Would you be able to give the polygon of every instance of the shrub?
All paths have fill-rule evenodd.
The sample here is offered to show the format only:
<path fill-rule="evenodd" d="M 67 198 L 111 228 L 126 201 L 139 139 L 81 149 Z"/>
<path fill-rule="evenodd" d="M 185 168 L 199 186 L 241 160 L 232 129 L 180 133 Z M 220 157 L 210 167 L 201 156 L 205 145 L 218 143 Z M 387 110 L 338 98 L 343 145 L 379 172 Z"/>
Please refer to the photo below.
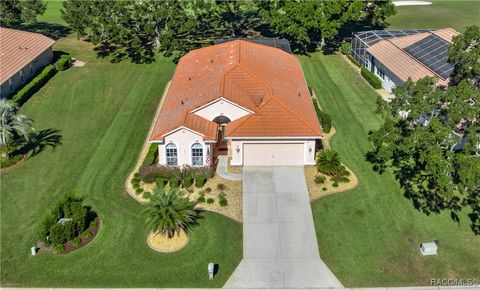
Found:
<path fill-rule="evenodd" d="M 140 180 L 140 176 L 139 172 L 135 172 L 137 173 L 134 173 L 133 178 Z"/>
<path fill-rule="evenodd" d="M 205 192 L 208 194 L 213 191 L 212 190 L 210 187 L 206 187 L 208 188 L 205 188 Z"/>
<path fill-rule="evenodd" d="M 36 92 L 57 72 L 56 68 L 52 65 L 48 65 L 35 77 L 27 84 L 18 91 L 11 100 L 11 101 L 20 105 L 24 104 L 32 95 Z"/>
<path fill-rule="evenodd" d="M 86 229 L 88 224 L 95 215 L 89 207 L 82 205 L 84 198 L 71 195 L 66 195 L 54 207 L 50 215 L 47 216 L 43 221 L 39 230 L 41 238 L 46 244 L 60 245 L 76 237 Z M 63 218 L 63 222 L 58 222 Z"/>
<path fill-rule="evenodd" d="M 205 196 L 204 195 L 200 195 L 197 199 L 197 202 L 200 203 L 205 203 L 206 199 L 205 201 Z"/>
<path fill-rule="evenodd" d="M 182 176 L 190 176 L 194 178 L 198 177 L 199 176 L 203 176 L 207 179 L 213 177 L 213 171 L 212 167 L 206 166 L 195 167 L 189 166 L 185 166 L 183 167 L 182 168 Z"/>
<path fill-rule="evenodd" d="M 226 196 L 227 195 L 223 192 L 220 192 L 218 195 L 219 198 L 225 198 Z"/>
<path fill-rule="evenodd" d="M 152 165 L 156 163 L 158 155 L 158 144 L 154 143 L 151 143 L 148 152 L 143 162 L 143 165 Z"/>
<path fill-rule="evenodd" d="M 204 185 L 206 181 L 206 179 L 204 175 L 200 175 L 196 177 L 195 178 L 195 186 L 199 188 L 204 186 Z"/>
<path fill-rule="evenodd" d="M 95 221 L 91 221 L 89 225 L 89 227 L 94 228 L 98 227 L 97 226 L 97 223 Z"/>
<path fill-rule="evenodd" d="M 92 235 L 92 233 L 88 230 L 87 230 L 82 233 L 82 237 L 87 238 L 91 237 Z"/>
<path fill-rule="evenodd" d="M 317 170 L 322 173 L 328 175 L 332 176 L 336 174 L 341 171 L 342 167 L 338 153 L 336 151 L 328 149 L 324 149 L 320 151 L 319 152 L 317 158 Z"/>
<path fill-rule="evenodd" d="M 81 241 L 79 237 L 74 238 L 72 241 L 71 240 L 73 246 L 77 248 L 78 247 L 79 247 Z"/>
<path fill-rule="evenodd" d="M 333 182 L 332 186 L 334 187 L 338 187 L 338 185 L 339 187 L 338 182 L 334 181 L 336 182 Z"/>
<path fill-rule="evenodd" d="M 332 123 L 331 116 L 327 113 L 323 111 L 320 111 L 320 115 L 319 116 L 321 123 L 322 128 L 325 133 L 329 133 L 331 129 Z"/>
<path fill-rule="evenodd" d="M 137 189 L 141 188 L 139 183 L 133 183 L 132 186 L 133 188 L 137 190 Z"/>
<path fill-rule="evenodd" d="M 137 194 L 139 194 L 143 193 L 144 190 L 141 188 L 137 188 L 136 191 Z"/>
<path fill-rule="evenodd" d="M 170 178 L 169 180 L 169 184 L 170 188 L 178 188 L 179 186 L 179 180 L 176 178 Z"/>
<path fill-rule="evenodd" d="M 224 197 L 223 197 L 219 199 L 219 205 L 223 207 L 228 206 L 228 200 Z"/>
<path fill-rule="evenodd" d="M 54 245 L 53 248 L 55 253 L 60 254 L 64 252 L 64 245 L 62 244 L 58 244 L 60 245 Z"/>
<path fill-rule="evenodd" d="M 207 201 L 208 204 L 213 204 L 215 202 L 213 198 L 208 198 Z"/>
<path fill-rule="evenodd" d="M 322 187 L 322 191 L 327 191 L 327 188 L 326 187 Z"/>
<path fill-rule="evenodd" d="M 62 71 L 67 69 L 71 66 L 72 60 L 71 56 L 69 54 L 65 54 L 61 56 L 60 57 L 55 63 L 55 66 L 58 71 Z"/>
<path fill-rule="evenodd" d="M 191 188 L 187 188 L 187 192 L 189 193 L 193 193 L 194 192 L 194 188 L 190 187 Z"/>
<path fill-rule="evenodd" d="M 318 101 L 314 99 L 313 102 L 315 110 L 317 114 L 317 116 L 321 124 L 322 128 L 325 133 L 329 133 L 331 129 L 331 116 L 327 113 L 321 110 L 318 104 Z"/>
<path fill-rule="evenodd" d="M 155 183 L 158 188 L 163 188 L 165 186 L 166 182 L 166 180 L 162 178 L 158 178 L 155 182 Z"/>
<path fill-rule="evenodd" d="M 334 175 L 336 176 L 332 176 L 330 180 L 338 183 L 347 183 L 349 182 L 349 178 L 345 176 L 339 175 Z"/>
<path fill-rule="evenodd" d="M 351 53 L 351 46 L 350 42 L 345 42 L 341 44 L 340 50 L 342 54 L 346 55 L 350 55 Z"/>
<path fill-rule="evenodd" d="M 146 199 L 150 199 L 152 196 L 153 195 L 149 192 L 144 192 L 143 194 L 143 198 Z"/>
<path fill-rule="evenodd" d="M 222 191 L 226 189 L 226 185 L 222 183 L 218 183 L 220 184 L 217 184 L 217 188 L 218 190 L 222 190 Z"/>
<path fill-rule="evenodd" d="M 183 179 L 183 187 L 188 188 L 192 186 L 193 182 L 193 178 L 190 176 L 185 176 Z"/>
<path fill-rule="evenodd" d="M 140 179 L 147 183 L 154 183 L 157 179 L 161 178 L 167 180 L 175 176 L 178 180 L 181 176 L 181 172 L 180 169 L 176 167 L 164 166 L 156 164 L 154 165 L 142 165 L 139 170 Z"/>
<path fill-rule="evenodd" d="M 326 177 L 322 175 L 316 175 L 314 179 L 314 182 L 317 184 L 324 184 L 326 180 Z"/>
<path fill-rule="evenodd" d="M 348 54 L 347 57 L 354 65 L 360 68 L 361 68 L 360 62 L 359 64 L 354 57 L 351 56 L 353 55 Z"/>
<path fill-rule="evenodd" d="M 369 82 L 372 87 L 376 89 L 380 89 L 382 86 L 382 84 L 379 78 L 377 77 L 371 72 L 366 68 L 362 68 L 361 71 L 361 75 Z"/>

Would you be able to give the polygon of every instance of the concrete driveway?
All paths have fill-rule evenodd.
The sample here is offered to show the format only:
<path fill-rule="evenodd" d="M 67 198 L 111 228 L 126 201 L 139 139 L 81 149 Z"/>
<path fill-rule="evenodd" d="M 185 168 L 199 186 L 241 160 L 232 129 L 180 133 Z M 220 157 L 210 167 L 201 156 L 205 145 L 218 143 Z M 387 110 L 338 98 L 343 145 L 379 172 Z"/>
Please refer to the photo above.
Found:
<path fill-rule="evenodd" d="M 243 232 L 243 259 L 226 284 L 224 288 L 344 288 L 341 284 L 320 258 L 303 167 L 243 167 L 243 215 L 244 219 Z"/>

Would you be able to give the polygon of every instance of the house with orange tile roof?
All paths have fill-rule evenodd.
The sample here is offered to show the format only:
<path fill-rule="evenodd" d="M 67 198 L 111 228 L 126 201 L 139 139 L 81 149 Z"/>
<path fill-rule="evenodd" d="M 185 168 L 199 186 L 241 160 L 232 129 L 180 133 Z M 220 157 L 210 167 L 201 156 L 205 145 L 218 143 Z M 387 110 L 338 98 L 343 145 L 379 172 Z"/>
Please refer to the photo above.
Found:
<path fill-rule="evenodd" d="M 381 80 L 383 88 L 390 92 L 396 86 L 401 84 L 409 79 L 416 81 L 427 76 L 436 78 L 438 86 L 447 86 L 449 81 L 450 76 L 453 71 L 453 66 L 448 61 L 448 49 L 452 43 L 452 38 L 461 34 L 459 32 L 451 28 L 434 30 L 432 29 L 406 30 L 382 30 L 366 31 L 355 33 L 352 39 L 352 55 L 362 66 L 367 68 Z"/>
<path fill-rule="evenodd" d="M 278 48 L 241 40 L 230 41 L 191 51 L 180 59 L 150 137 L 150 142 L 158 145 L 159 163 L 165 165 L 180 166 L 185 165 L 202 166 L 211 164 L 218 155 L 225 155 L 231 156 L 231 165 L 315 165 L 315 149 L 322 137 L 322 132 L 300 63 L 294 56 Z"/>
<path fill-rule="evenodd" d="M 52 46 L 56 41 L 41 34 L 6 28 L 0 28 L 0 98 L 8 98 L 12 95 L 32 78 L 45 66 L 53 62 L 53 58 Z"/>

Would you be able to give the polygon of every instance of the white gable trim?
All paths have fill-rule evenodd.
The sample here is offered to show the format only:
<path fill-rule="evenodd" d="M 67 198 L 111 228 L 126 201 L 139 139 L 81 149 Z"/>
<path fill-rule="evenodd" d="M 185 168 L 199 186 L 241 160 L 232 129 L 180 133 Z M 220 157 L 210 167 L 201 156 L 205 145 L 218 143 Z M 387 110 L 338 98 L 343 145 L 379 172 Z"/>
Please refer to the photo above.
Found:
<path fill-rule="evenodd" d="M 187 127 L 183 126 L 182 126 L 168 132 L 163 135 L 165 139 L 165 137 L 178 131 L 184 129 L 189 131 L 200 136 L 202 139 L 206 136 L 205 135 L 191 129 Z M 165 141 L 162 139 L 160 140 L 150 140 L 149 143 L 162 143 Z M 216 143 L 216 141 L 210 141 L 206 140 L 205 143 Z"/>
<path fill-rule="evenodd" d="M 191 113 L 194 113 L 215 103 L 219 101 L 224 101 L 228 103 L 244 110 L 252 114 L 254 114 L 254 112 L 233 102 L 229 100 L 224 98 L 225 97 L 220 97 L 206 104 L 191 111 Z"/>

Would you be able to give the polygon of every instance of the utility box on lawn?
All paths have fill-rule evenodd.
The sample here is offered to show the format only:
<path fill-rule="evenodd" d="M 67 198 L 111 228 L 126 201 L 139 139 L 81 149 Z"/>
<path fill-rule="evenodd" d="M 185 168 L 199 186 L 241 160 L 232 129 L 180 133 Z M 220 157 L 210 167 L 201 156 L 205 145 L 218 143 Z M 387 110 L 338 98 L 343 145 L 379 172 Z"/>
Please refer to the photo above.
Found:
<path fill-rule="evenodd" d="M 214 276 L 214 263 L 209 263 L 208 266 L 208 271 L 209 279 L 212 280 L 213 280 Z"/>
<path fill-rule="evenodd" d="M 422 243 L 420 246 L 420 250 L 423 256 L 431 255 L 437 255 L 437 244 L 434 242 L 429 242 L 427 243 Z"/>

